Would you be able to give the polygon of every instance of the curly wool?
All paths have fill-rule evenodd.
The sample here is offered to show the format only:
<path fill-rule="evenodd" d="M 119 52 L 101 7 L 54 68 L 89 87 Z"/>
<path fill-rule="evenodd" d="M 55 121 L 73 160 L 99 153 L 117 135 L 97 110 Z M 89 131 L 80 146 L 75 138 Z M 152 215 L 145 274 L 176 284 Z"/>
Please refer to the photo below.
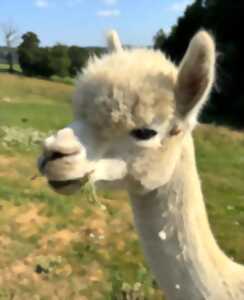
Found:
<path fill-rule="evenodd" d="M 148 49 L 137 49 L 133 50 L 126 50 L 105 55 L 101 58 L 94 57 L 90 59 L 87 66 L 76 82 L 76 92 L 73 98 L 75 117 L 84 119 L 101 131 L 105 128 L 107 133 L 109 129 L 115 129 L 117 133 L 139 127 L 146 126 L 156 121 L 162 121 L 170 117 L 173 113 L 175 108 L 174 91 L 177 75 L 177 69 L 175 65 L 164 56 L 161 52 Z"/>

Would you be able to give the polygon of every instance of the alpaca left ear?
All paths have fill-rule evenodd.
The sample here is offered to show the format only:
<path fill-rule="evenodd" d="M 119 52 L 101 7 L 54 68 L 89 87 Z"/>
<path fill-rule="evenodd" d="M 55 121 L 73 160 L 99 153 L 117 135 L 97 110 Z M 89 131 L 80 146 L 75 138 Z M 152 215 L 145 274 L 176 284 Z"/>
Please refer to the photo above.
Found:
<path fill-rule="evenodd" d="M 206 31 L 201 31 L 194 36 L 180 65 L 175 91 L 176 101 L 176 110 L 177 116 L 183 121 L 193 122 L 193 126 L 197 119 L 199 112 L 207 100 L 213 84 L 215 76 L 215 63 L 216 57 L 214 40 L 212 38 Z"/>
<path fill-rule="evenodd" d="M 115 31 L 114 30 L 110 31 L 107 35 L 107 41 L 109 52 L 117 52 L 122 50 L 123 49 L 122 46 L 118 33 Z"/>

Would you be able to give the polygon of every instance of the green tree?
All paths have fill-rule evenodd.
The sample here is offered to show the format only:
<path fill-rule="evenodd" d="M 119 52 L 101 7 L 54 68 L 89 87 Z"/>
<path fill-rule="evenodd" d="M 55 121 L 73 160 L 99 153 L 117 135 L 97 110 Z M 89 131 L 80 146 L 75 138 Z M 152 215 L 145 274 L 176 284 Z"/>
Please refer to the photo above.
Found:
<path fill-rule="evenodd" d="M 89 55 L 89 57 L 91 56 L 95 56 L 100 57 L 104 54 L 107 53 L 107 49 L 106 48 L 98 47 L 88 47 L 84 48 L 88 51 Z"/>
<path fill-rule="evenodd" d="M 156 34 L 153 39 L 154 39 L 154 49 L 162 49 L 163 46 L 166 39 L 166 35 L 163 29 L 160 29 Z"/>
<path fill-rule="evenodd" d="M 51 60 L 52 62 L 51 49 L 47 47 L 45 48 L 39 48 L 37 52 L 38 57 L 37 62 L 35 66 L 35 73 L 40 76 L 49 78 L 50 77 L 55 74 L 53 69 L 52 67 Z"/>
<path fill-rule="evenodd" d="M 89 57 L 89 53 L 87 49 L 76 46 L 71 46 L 68 51 L 69 56 L 71 64 L 70 62 L 70 66 L 69 71 L 71 75 L 72 76 L 76 76 L 82 69 L 86 64 Z"/>
<path fill-rule="evenodd" d="M 188 46 L 189 42 L 192 37 L 203 25 L 203 21 L 205 13 L 205 8 L 202 0 L 196 0 L 192 5 L 188 5 L 183 16 L 179 18 L 177 24 L 173 27 L 169 36 L 167 37 L 162 45 L 161 50 L 166 51 L 175 61 L 179 62 L 182 58 Z"/>
<path fill-rule="evenodd" d="M 36 74 L 36 67 L 38 63 L 39 57 L 39 47 L 40 41 L 38 37 L 35 33 L 31 32 L 26 32 L 22 37 L 22 43 L 19 45 L 18 50 L 19 63 L 24 73 L 24 74 L 29 75 L 31 76 Z"/>
<path fill-rule="evenodd" d="M 29 49 L 31 48 L 35 48 L 39 47 L 40 43 L 40 41 L 37 35 L 38 34 L 36 34 L 32 32 L 28 32 L 23 35 L 22 36 L 22 40 L 23 40 L 21 44 L 20 43 L 20 48 L 21 46 Z"/>
<path fill-rule="evenodd" d="M 244 46 L 244 37 L 239 30 L 243 27 L 244 17 L 244 0 L 238 0 L 233 1 L 225 0 L 195 0 L 193 4 L 187 7 L 182 17 L 178 19 L 177 23 L 161 45 L 160 49 L 167 53 L 174 61 L 178 62 L 182 59 L 190 40 L 195 33 L 200 29 L 206 29 L 214 35 L 216 42 L 218 54 L 216 88 L 212 94 L 212 98 L 205 110 L 203 116 L 203 120 L 212 121 L 244 127 L 244 88 L 243 84 L 244 72 L 244 64 L 243 60 Z"/>
<path fill-rule="evenodd" d="M 57 75 L 61 77 L 70 76 L 69 69 L 71 65 L 71 61 L 69 56 L 68 47 L 64 45 L 58 44 L 51 48 L 50 51 L 50 67 L 53 73 L 53 74 Z"/>

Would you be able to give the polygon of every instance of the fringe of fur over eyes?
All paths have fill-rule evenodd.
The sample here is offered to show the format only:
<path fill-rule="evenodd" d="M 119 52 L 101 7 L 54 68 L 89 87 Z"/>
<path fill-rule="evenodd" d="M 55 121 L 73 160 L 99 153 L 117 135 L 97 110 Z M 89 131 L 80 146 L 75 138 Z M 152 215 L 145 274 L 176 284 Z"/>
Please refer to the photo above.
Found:
<path fill-rule="evenodd" d="M 92 125 L 108 133 L 115 129 L 117 133 L 137 127 L 147 126 L 153 122 L 163 121 L 173 115 L 175 108 L 174 91 L 177 75 L 177 67 L 160 52 L 147 49 L 138 49 L 136 50 L 125 50 L 106 55 L 101 58 L 94 57 L 89 60 L 88 64 L 83 73 L 78 79 L 76 84 L 77 88 L 73 100 L 76 117 L 84 119 Z"/>

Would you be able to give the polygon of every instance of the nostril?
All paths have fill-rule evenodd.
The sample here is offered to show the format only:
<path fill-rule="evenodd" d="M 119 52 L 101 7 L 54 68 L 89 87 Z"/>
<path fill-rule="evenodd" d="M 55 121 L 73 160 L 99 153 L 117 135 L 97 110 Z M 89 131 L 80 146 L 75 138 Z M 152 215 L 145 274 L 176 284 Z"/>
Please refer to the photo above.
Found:
<path fill-rule="evenodd" d="M 64 157 L 69 156 L 71 155 L 60 153 L 62 152 L 53 152 L 53 153 L 46 156 L 43 156 L 39 158 L 38 163 L 38 168 L 41 173 L 43 173 L 46 166 L 48 162 L 63 158 Z"/>
<path fill-rule="evenodd" d="M 56 151 L 55 151 L 51 153 L 50 153 L 47 158 L 48 158 L 48 161 L 52 161 L 64 158 L 65 157 L 67 157 L 75 155 L 80 153 L 80 151 L 78 151 L 70 153 L 64 153 Z"/>
<path fill-rule="evenodd" d="M 54 152 L 50 155 L 49 160 L 50 161 L 54 161 L 52 160 L 60 159 L 66 156 L 70 156 L 70 154 L 66 154 L 59 152 Z"/>
<path fill-rule="evenodd" d="M 64 154 L 60 152 L 54 152 L 48 155 L 45 155 L 39 158 L 38 163 L 38 168 L 41 173 L 43 173 L 46 166 L 48 162 L 60 159 L 64 157 L 70 156 L 70 154 Z"/>

